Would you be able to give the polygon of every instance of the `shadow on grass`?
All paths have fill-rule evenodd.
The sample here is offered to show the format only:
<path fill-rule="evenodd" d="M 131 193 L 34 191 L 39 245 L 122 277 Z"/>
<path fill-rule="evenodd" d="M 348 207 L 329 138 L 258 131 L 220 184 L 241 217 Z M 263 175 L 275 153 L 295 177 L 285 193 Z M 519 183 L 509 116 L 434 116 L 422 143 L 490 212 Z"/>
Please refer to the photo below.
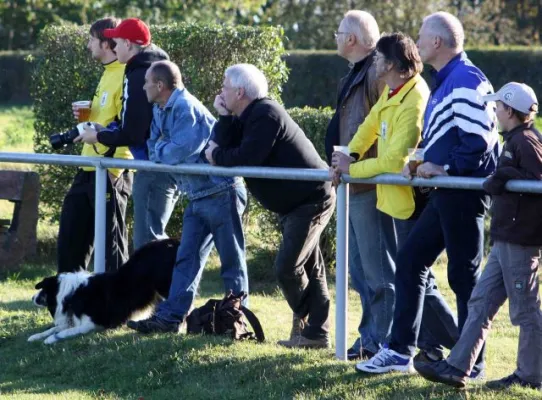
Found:
<path fill-rule="evenodd" d="M 0 301 L 0 308 L 10 312 L 24 312 L 33 311 L 37 310 L 37 306 L 36 306 L 30 300 L 26 301 L 22 301 L 24 300 L 7 302 L 3 301 Z M 0 320 L 0 323 L 2 323 L 2 320 Z"/>
<path fill-rule="evenodd" d="M 168 399 L 175 398 L 202 399 L 290 399 L 296 397 L 326 399 L 375 397 L 385 399 L 421 399 L 426 398 L 465 399 L 463 394 L 451 389 L 420 386 L 409 376 L 397 374 L 374 376 L 360 375 L 353 371 L 353 364 L 336 362 L 330 353 L 323 351 L 293 351 L 266 344 L 238 343 L 224 337 L 164 335 L 143 336 L 129 332 L 118 333 L 113 337 L 103 334 L 95 334 L 78 341 L 70 341 L 48 346 L 38 343 L 26 344 L 26 354 L 8 365 L 2 390 L 4 394 L 27 393 L 40 394 L 76 390 L 93 395 L 99 394 L 103 397 Z"/>
<path fill-rule="evenodd" d="M 56 274 L 56 266 L 52 263 L 43 264 L 45 262 L 36 261 L 26 262 L 22 264 L 14 270 L 6 271 L 0 271 L 0 281 L 11 280 L 29 280 L 36 281 L 46 276 L 50 276 Z"/>

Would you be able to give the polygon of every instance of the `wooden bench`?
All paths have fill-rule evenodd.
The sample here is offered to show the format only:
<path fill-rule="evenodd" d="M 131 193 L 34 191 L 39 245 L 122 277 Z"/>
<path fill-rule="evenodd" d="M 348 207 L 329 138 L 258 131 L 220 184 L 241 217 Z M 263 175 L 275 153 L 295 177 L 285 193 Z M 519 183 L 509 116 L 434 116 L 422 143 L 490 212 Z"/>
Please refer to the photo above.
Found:
<path fill-rule="evenodd" d="M 37 246 L 37 231 L 39 196 L 40 194 L 40 183 L 39 176 L 36 172 L 18 171 L 9 171 L 0 171 L 0 199 L 9 201 L 14 203 L 14 210 L 11 219 L 0 219 L 0 271 L 5 270 L 12 269 L 27 257 L 35 254 Z"/>

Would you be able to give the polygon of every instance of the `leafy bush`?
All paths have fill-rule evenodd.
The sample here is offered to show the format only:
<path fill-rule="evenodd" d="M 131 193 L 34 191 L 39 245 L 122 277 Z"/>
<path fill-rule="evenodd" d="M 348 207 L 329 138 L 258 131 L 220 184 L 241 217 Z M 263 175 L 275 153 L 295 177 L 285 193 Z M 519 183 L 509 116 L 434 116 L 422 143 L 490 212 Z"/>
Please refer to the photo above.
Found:
<path fill-rule="evenodd" d="M 180 65 L 187 88 L 211 109 L 212 103 L 221 86 L 225 68 L 233 63 L 244 62 L 253 63 L 263 70 L 269 81 L 271 95 L 279 99 L 282 85 L 288 76 L 284 62 L 280 58 L 284 51 L 282 41 L 282 28 L 259 28 L 188 24 L 175 24 L 165 26 L 151 26 L 153 41 L 169 53 L 172 60 Z M 32 76 L 31 94 L 34 100 L 36 118 L 34 148 L 37 153 L 53 153 L 48 140 L 51 133 L 65 131 L 74 125 L 70 105 L 73 100 L 92 98 L 101 73 L 101 66 L 91 59 L 86 48 L 89 26 L 48 26 L 42 31 L 39 41 L 41 56 L 37 56 Z M 49 216 L 58 219 L 63 197 L 75 173 L 75 169 L 56 166 L 41 166 L 39 170 L 42 177 L 43 187 L 41 197 Z M 63 151 L 67 153 L 79 154 L 80 146 L 74 146 Z"/>

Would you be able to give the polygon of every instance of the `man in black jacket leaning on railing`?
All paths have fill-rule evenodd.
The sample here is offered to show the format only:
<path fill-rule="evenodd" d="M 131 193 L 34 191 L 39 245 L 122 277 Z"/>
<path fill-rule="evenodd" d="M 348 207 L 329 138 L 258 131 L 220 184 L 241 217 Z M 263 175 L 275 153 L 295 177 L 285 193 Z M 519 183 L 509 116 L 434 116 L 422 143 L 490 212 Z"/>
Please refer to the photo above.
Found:
<path fill-rule="evenodd" d="M 279 344 L 288 347 L 319 348 L 329 347 L 329 311 L 330 303 L 323 258 L 319 245 L 320 236 L 334 211 L 335 195 L 330 182 L 315 182 L 246 178 L 247 186 L 256 199 L 268 210 L 278 213 L 283 237 L 275 263 L 276 274 L 282 291 L 294 314 L 294 324 L 289 340 L 281 340 Z M 221 95 L 215 97 L 214 106 L 220 116 L 206 154 L 210 163 L 222 166 L 257 166 L 291 168 L 315 168 L 326 169 L 326 165 L 302 130 L 278 103 L 266 97 L 268 86 L 265 76 L 255 66 L 248 64 L 237 64 L 226 69 Z"/>

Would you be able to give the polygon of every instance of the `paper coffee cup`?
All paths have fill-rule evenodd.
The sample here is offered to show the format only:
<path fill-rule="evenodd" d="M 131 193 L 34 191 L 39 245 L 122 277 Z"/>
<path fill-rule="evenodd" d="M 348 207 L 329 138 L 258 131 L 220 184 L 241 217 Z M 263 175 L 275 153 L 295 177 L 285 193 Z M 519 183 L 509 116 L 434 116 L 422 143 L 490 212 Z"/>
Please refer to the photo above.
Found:
<path fill-rule="evenodd" d="M 350 154 L 350 152 L 348 146 L 343 146 L 335 145 L 334 144 L 333 149 L 336 152 L 340 152 L 344 154 L 349 156 Z"/>

